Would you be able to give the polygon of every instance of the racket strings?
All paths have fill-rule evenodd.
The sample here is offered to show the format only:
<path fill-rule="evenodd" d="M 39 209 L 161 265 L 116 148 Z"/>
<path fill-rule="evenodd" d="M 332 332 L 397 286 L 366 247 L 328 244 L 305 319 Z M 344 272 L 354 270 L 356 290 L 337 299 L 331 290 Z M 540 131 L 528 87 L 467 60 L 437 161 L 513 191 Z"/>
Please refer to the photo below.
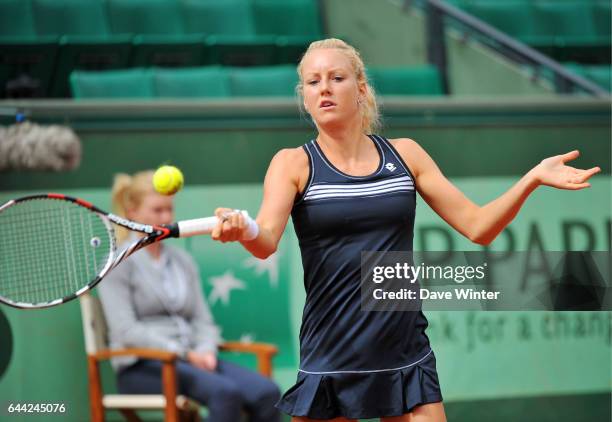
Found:
<path fill-rule="evenodd" d="M 3 221 L 1 230 L 3 247 L 1 256 L 2 262 L 0 266 L 2 270 L 2 293 L 10 298 L 22 295 L 21 289 L 27 290 L 34 297 L 40 296 L 41 286 L 35 281 L 45 276 L 47 269 L 41 265 L 39 260 L 32 262 L 26 267 L 19 261 L 25 257 L 38 256 L 44 252 L 41 248 L 41 244 L 34 242 L 36 235 L 34 231 L 42 216 L 37 215 L 35 219 L 28 215 L 22 221 L 9 214 L 9 219 L 5 222 Z M 8 230 L 3 226 L 6 222 L 12 230 Z M 46 253 L 52 253 L 57 250 L 55 247 Z M 49 261 L 49 265 L 54 266 L 55 261 Z"/>
<path fill-rule="evenodd" d="M 71 202 L 53 199 L 37 199 L 18 203 L 4 210 L 0 219 L 0 295 L 13 302 L 34 303 L 45 303 L 64 298 L 76 292 L 95 279 L 111 257 L 112 245 L 112 235 L 99 215 Z"/>
<path fill-rule="evenodd" d="M 66 212 L 62 212 L 61 218 L 62 224 L 62 236 L 49 237 L 49 232 L 37 231 L 37 224 L 45 224 L 44 220 L 38 220 L 35 225 L 30 222 L 22 227 L 18 238 L 10 237 L 11 242 L 18 245 L 18 256 L 9 256 L 9 267 L 13 270 L 9 275 L 9 280 L 20 280 L 20 282 L 7 286 L 9 292 L 14 295 L 25 289 L 30 294 L 29 301 L 39 301 L 48 299 L 40 294 L 46 292 L 55 297 L 62 297 L 62 281 L 68 285 L 67 289 L 72 290 L 76 286 L 77 274 L 77 262 L 80 258 L 75 254 L 73 246 L 75 240 L 70 229 L 65 229 L 68 222 Z M 27 256 L 33 258 L 27 268 L 20 261 Z M 55 280 L 52 284 L 47 282 Z M 19 230 L 19 226 L 15 227 Z"/>
<path fill-rule="evenodd" d="M 2 293 L 11 299 L 22 298 L 28 301 L 40 301 L 46 292 L 53 289 L 56 297 L 60 288 L 56 285 L 45 284 L 41 281 L 60 273 L 65 273 L 65 269 L 60 268 L 60 264 L 63 259 L 59 255 L 64 249 L 57 238 L 54 243 L 39 226 L 46 223 L 40 212 L 35 212 L 36 220 L 31 215 L 25 214 L 18 216 L 12 215 L 3 222 L 1 231 L 3 236 L 2 243 L 7 246 L 2 255 L 3 272 Z M 31 260 L 26 268 L 23 262 L 27 257 Z M 24 292 L 28 292 L 28 296 L 24 297 Z M 13 245 L 11 249 L 8 245 Z"/>

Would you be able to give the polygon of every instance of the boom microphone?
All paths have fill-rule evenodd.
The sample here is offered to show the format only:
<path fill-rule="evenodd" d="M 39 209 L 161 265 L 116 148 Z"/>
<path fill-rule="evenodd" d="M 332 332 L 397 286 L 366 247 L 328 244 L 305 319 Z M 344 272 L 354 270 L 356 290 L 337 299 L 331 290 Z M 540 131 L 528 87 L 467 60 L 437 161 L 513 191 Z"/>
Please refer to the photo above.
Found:
<path fill-rule="evenodd" d="M 57 125 L 43 126 L 27 121 L 6 127 L 0 126 L 0 171 L 7 170 L 42 170 L 63 171 L 72 170 L 78 167 L 81 157 L 81 143 L 74 131 L 68 127 Z"/>

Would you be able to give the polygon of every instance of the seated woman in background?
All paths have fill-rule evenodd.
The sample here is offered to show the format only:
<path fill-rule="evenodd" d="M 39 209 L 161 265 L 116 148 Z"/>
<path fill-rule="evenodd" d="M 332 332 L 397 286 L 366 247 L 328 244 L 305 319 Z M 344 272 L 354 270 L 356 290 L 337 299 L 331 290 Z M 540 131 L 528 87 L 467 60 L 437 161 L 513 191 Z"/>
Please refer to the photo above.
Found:
<path fill-rule="evenodd" d="M 249 414 L 251 422 L 276 422 L 281 420 L 274 405 L 280 396 L 277 386 L 270 380 L 257 373 L 228 362 L 217 359 L 217 348 L 221 338 L 202 293 L 199 273 L 195 262 L 185 251 L 167 244 L 155 243 L 135 254 L 109 274 L 98 289 L 110 330 L 110 341 L 113 348 L 137 347 L 161 349 L 176 352 L 181 359 L 177 363 L 178 392 L 208 406 L 210 422 L 238 422 L 243 409 Z M 145 224 L 158 225 L 171 223 L 174 219 L 173 197 L 160 195 L 152 188 L 153 171 L 146 171 L 132 175 L 118 175 L 113 186 L 113 206 L 116 214 Z M 159 361 L 128 358 L 114 358 L 113 366 L 118 373 L 118 387 L 122 394 L 157 394 L 161 392 L 161 365 Z M 126 239 L 127 233 L 118 232 L 119 242 Z"/>

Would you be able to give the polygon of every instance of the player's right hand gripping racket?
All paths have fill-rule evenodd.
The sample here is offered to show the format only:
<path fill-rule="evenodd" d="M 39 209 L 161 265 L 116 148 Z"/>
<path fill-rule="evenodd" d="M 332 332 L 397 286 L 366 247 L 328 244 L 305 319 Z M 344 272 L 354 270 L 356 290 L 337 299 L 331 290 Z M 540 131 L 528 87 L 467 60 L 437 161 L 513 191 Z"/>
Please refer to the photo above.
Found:
<path fill-rule="evenodd" d="M 103 211 L 86 201 L 60 194 L 42 194 L 28 196 L 12 200 L 0 206 L 0 302 L 19 308 L 43 308 L 58 305 L 74 299 L 95 286 L 101 279 L 126 258 L 149 244 L 173 237 L 185 237 L 202 234 L 210 234 L 218 221 L 217 217 L 180 221 L 167 226 L 154 226 L 137 223 Z M 112 223 L 146 235 L 121 251 L 117 253 Z M 248 240 L 257 237 L 258 227 L 245 211 L 240 211 L 247 219 L 247 228 L 244 238 Z"/>

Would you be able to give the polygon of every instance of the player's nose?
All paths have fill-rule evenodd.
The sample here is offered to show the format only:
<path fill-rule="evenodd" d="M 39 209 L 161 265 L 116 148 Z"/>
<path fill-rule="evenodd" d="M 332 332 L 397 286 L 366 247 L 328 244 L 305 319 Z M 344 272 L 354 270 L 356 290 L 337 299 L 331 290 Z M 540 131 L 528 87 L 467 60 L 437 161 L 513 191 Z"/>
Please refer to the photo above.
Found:
<path fill-rule="evenodd" d="M 322 94 L 327 93 L 331 93 L 331 85 L 328 79 L 322 79 L 319 84 L 320 93 Z"/>

